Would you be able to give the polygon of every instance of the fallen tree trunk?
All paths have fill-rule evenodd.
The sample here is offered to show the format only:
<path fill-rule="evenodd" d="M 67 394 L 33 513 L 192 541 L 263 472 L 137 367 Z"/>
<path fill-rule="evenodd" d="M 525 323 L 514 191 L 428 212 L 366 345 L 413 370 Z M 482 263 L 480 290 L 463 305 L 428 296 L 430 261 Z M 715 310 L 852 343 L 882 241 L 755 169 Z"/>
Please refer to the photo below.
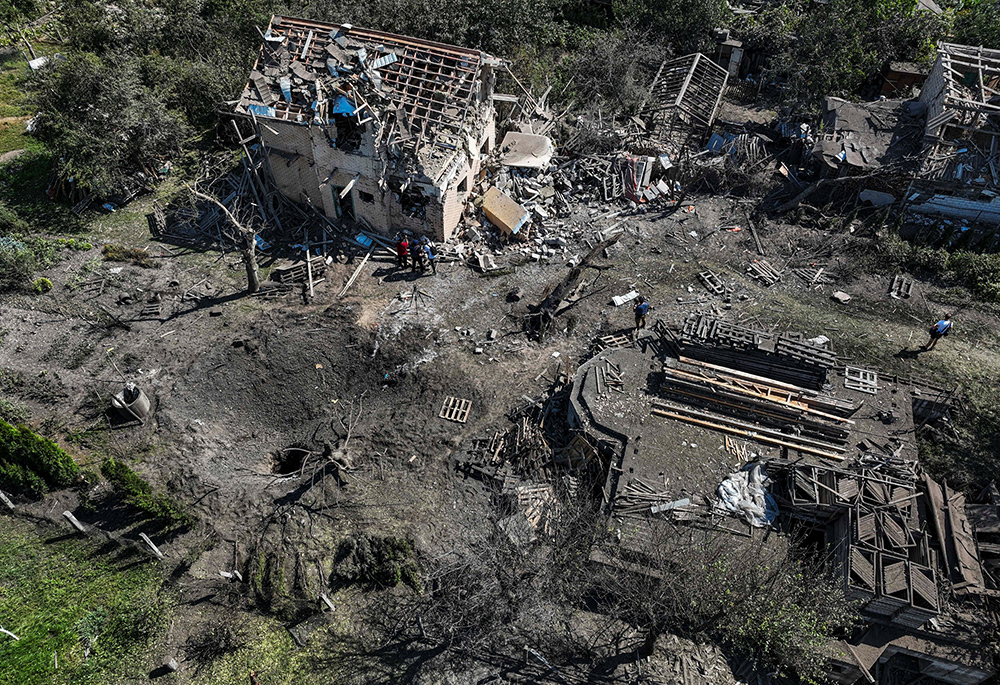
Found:
<path fill-rule="evenodd" d="M 586 268 L 593 267 L 592 263 L 603 250 L 618 242 L 619 234 L 605 240 L 593 247 L 565 277 L 551 289 L 529 318 L 532 327 L 541 337 L 553 319 L 559 314 L 567 296 L 577 289 L 580 280 Z"/>

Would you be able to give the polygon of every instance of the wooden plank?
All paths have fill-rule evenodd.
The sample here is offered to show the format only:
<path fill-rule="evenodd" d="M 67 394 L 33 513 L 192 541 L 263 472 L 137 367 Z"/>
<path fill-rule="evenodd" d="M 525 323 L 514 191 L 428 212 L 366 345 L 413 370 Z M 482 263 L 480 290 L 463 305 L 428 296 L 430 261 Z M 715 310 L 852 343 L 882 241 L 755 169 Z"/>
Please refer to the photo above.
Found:
<path fill-rule="evenodd" d="M 840 461 L 844 460 L 843 456 L 827 452 L 806 446 L 781 440 L 750 430 L 739 429 L 716 423 L 701 420 L 679 414 L 653 409 L 654 414 L 684 421 L 690 423 L 703 426 L 717 430 L 743 436 L 756 441 L 787 447 L 803 452 Z"/>
<path fill-rule="evenodd" d="M 16 508 L 15 507 L 11 500 L 0 490 L 0 499 L 7 508 L 12 511 Z"/>
<path fill-rule="evenodd" d="M 82 533 L 86 533 L 86 529 L 82 523 L 69 511 L 64 511 L 62 514 L 75 529 Z"/>
<path fill-rule="evenodd" d="M 965 514 L 965 496 L 959 492 L 948 497 L 947 511 L 950 534 L 955 550 L 956 569 L 959 573 L 962 580 L 979 587 L 985 586 L 982 570 L 979 560 L 971 526 Z M 945 492 L 947 497 L 948 490 L 945 485 Z"/>
<path fill-rule="evenodd" d="M 164 555 L 145 533 L 140 533 L 139 536 L 149 547 L 155 556 L 159 559 L 163 559 Z"/>

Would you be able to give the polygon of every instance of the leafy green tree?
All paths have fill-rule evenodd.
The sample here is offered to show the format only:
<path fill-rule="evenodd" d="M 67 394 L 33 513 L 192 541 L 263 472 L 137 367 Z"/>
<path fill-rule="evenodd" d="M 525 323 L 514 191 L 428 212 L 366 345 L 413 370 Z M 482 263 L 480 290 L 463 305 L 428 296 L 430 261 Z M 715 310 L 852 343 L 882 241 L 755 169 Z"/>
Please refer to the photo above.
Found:
<path fill-rule="evenodd" d="M 616 0 L 614 7 L 615 16 L 619 21 L 634 22 L 647 29 L 665 44 L 669 44 L 677 55 L 682 55 L 697 51 L 710 51 L 714 44 L 711 35 L 712 28 L 729 25 L 731 15 L 725 0 Z"/>
<path fill-rule="evenodd" d="M 954 42 L 958 43 L 995 49 L 1000 49 L 1000 4 L 993 0 L 973 0 L 963 4 L 956 14 L 954 24 Z"/>
<path fill-rule="evenodd" d="M 34 97 L 42 114 L 36 133 L 59 158 L 66 174 L 79 179 L 97 193 L 112 193 L 122 188 L 128 175 L 178 152 L 188 127 L 179 112 L 168 110 L 161 96 L 142 83 L 136 60 L 110 56 L 103 59 L 92 53 L 78 53 L 46 70 L 40 79 Z"/>
<path fill-rule="evenodd" d="M 872 96 L 876 91 L 882 70 L 889 61 L 929 59 L 933 54 L 936 40 L 948 32 L 951 17 L 918 10 L 916 0 L 832 0 L 828 6 L 807 7 L 791 3 L 766 10 L 759 15 L 739 21 L 740 30 L 749 36 L 748 47 L 770 53 L 769 76 L 784 84 L 786 101 L 815 106 L 823 96 Z"/>

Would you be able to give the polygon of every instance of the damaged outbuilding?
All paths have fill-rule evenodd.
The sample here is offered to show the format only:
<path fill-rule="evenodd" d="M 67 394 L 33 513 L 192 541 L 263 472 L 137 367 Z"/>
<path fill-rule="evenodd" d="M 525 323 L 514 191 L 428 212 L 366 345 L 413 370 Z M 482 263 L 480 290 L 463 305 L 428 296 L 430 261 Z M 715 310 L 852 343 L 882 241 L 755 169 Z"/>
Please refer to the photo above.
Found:
<path fill-rule="evenodd" d="M 494 146 L 495 136 L 493 98 L 494 70 L 501 61 L 478 51 L 354 27 L 276 16 L 271 18 L 260 52 L 235 112 L 257 122 L 278 188 L 292 200 L 311 203 L 331 219 L 349 218 L 383 234 L 403 229 L 445 241 L 455 231 L 482 159 Z"/>

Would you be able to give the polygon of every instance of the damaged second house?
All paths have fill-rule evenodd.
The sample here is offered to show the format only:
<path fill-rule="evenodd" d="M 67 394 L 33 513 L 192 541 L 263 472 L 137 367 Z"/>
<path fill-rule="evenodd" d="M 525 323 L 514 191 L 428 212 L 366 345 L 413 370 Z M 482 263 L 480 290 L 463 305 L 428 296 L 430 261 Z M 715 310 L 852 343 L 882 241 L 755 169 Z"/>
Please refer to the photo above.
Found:
<path fill-rule="evenodd" d="M 503 62 L 478 51 L 343 25 L 326 24 L 274 16 L 265 34 L 261 51 L 235 113 L 256 121 L 278 189 L 293 200 L 311 204 L 333 220 L 347 217 L 383 234 L 405 229 L 443 241 L 455 232 L 482 160 L 494 146 L 495 128 L 492 98 L 495 71 Z"/>

